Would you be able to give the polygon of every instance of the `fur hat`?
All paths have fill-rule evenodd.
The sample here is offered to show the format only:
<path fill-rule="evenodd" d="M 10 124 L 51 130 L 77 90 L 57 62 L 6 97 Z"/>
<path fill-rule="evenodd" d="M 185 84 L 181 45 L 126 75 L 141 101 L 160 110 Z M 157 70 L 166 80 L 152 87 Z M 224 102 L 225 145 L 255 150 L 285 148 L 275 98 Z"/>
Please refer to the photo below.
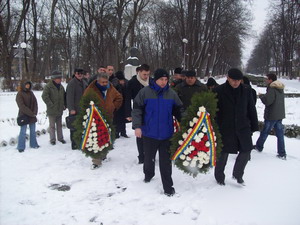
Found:
<path fill-rule="evenodd" d="M 230 79 L 238 80 L 242 80 L 243 78 L 243 74 L 240 70 L 236 68 L 233 68 L 229 70 L 228 73 L 228 77 L 232 78 Z"/>
<path fill-rule="evenodd" d="M 163 69 L 157 69 L 154 73 L 154 79 L 155 81 L 162 77 L 167 77 L 169 80 L 169 75 L 167 71 Z"/>
<path fill-rule="evenodd" d="M 187 70 L 189 71 L 185 71 L 185 73 L 184 73 L 186 77 L 196 77 L 196 72 L 192 70 Z"/>
<path fill-rule="evenodd" d="M 52 72 L 51 75 L 51 79 L 57 79 L 62 78 L 62 73 L 59 71 L 56 70 Z"/>

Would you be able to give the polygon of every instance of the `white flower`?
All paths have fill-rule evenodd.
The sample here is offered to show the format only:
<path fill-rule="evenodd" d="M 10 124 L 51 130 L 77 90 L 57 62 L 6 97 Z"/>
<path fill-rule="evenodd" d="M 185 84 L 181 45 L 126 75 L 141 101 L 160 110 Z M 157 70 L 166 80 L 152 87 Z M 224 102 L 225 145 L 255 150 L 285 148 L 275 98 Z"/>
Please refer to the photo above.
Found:
<path fill-rule="evenodd" d="M 204 136 L 204 133 L 200 132 L 198 135 L 198 136 L 201 140 Z"/>
<path fill-rule="evenodd" d="M 90 105 L 94 105 L 94 102 L 92 101 L 90 101 Z"/>
<path fill-rule="evenodd" d="M 198 159 L 197 155 L 196 157 L 195 155 L 192 159 L 192 161 L 195 161 L 195 163 Z"/>
<path fill-rule="evenodd" d="M 183 142 L 182 140 L 179 140 L 178 143 L 180 146 L 184 143 Z"/>
<path fill-rule="evenodd" d="M 187 133 L 190 134 L 191 133 L 193 129 L 191 128 L 189 129 L 188 129 Z"/>
<path fill-rule="evenodd" d="M 194 161 L 192 161 L 190 165 L 192 167 L 196 167 L 196 162 Z"/>
<path fill-rule="evenodd" d="M 97 132 L 93 132 L 93 137 L 97 137 L 97 135 L 98 137 Z"/>
<path fill-rule="evenodd" d="M 194 122 L 192 121 L 189 122 L 190 127 L 193 127 L 194 126 Z"/>
<path fill-rule="evenodd" d="M 203 166 L 203 164 L 201 163 L 197 165 L 199 166 L 197 167 L 202 168 Z"/>
<path fill-rule="evenodd" d="M 186 139 L 188 135 L 189 134 L 186 133 L 182 134 L 183 139 Z"/>
<path fill-rule="evenodd" d="M 84 115 L 83 118 L 85 120 L 89 117 L 86 115 Z"/>
<path fill-rule="evenodd" d="M 91 123 L 92 127 L 96 127 L 96 123 L 95 122 L 92 122 L 92 124 Z M 94 121 L 94 120 L 93 120 Z"/>
<path fill-rule="evenodd" d="M 181 154 L 179 158 L 183 160 L 185 160 L 186 156 L 183 154 Z"/>
<path fill-rule="evenodd" d="M 198 122 L 198 118 L 194 117 L 193 120 L 194 123 L 197 123 Z"/>
<path fill-rule="evenodd" d="M 96 131 L 98 129 L 96 127 L 92 127 L 92 131 Z"/>
<path fill-rule="evenodd" d="M 208 140 L 205 144 L 206 147 L 209 147 L 210 145 L 209 141 Z"/>
<path fill-rule="evenodd" d="M 202 140 L 197 136 L 196 136 L 195 141 L 197 143 L 198 143 Z"/>
<path fill-rule="evenodd" d="M 214 136 L 214 141 L 216 141 L 216 139 L 217 139 L 215 135 Z"/>
<path fill-rule="evenodd" d="M 205 127 L 203 127 L 202 132 L 206 133 L 207 132 L 207 128 Z"/>
<path fill-rule="evenodd" d="M 191 151 L 195 150 L 195 147 L 192 145 L 190 145 L 189 148 Z"/>
<path fill-rule="evenodd" d="M 92 148 L 90 147 L 89 146 L 88 151 L 92 151 Z"/>
<path fill-rule="evenodd" d="M 82 122 L 83 127 L 87 126 L 86 125 L 86 122 L 84 122 L 86 121 Z"/>
<path fill-rule="evenodd" d="M 188 149 L 187 151 L 186 149 L 183 153 L 184 155 L 188 155 L 189 153 Z"/>
<path fill-rule="evenodd" d="M 88 115 L 90 112 L 90 108 L 87 108 L 86 111 Z"/>
<path fill-rule="evenodd" d="M 201 112 L 205 112 L 206 110 L 204 106 L 200 106 L 202 107 L 199 107 L 199 111 Z"/>
<path fill-rule="evenodd" d="M 200 118 L 201 113 L 199 110 L 197 113 L 198 118 L 199 116 Z"/>
<path fill-rule="evenodd" d="M 183 163 L 184 166 L 188 166 L 189 164 L 189 162 L 185 161 Z"/>
<path fill-rule="evenodd" d="M 191 161 L 191 159 L 188 155 L 186 158 L 187 161 Z"/>
<path fill-rule="evenodd" d="M 107 142 L 103 147 L 104 149 L 104 147 L 108 147 L 109 145 Z"/>

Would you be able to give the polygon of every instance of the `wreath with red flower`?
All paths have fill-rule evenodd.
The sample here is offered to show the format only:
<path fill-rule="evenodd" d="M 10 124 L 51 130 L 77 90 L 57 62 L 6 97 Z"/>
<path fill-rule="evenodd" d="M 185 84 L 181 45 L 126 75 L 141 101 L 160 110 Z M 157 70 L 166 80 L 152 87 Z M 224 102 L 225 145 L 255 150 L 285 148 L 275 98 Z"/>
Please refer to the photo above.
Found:
<path fill-rule="evenodd" d="M 90 93 L 85 96 L 83 96 L 80 102 L 81 111 L 76 117 L 76 119 L 74 123 L 76 130 L 74 135 L 74 139 L 76 143 L 80 148 L 85 155 L 94 158 L 105 158 L 107 155 L 109 150 L 111 150 L 115 138 L 113 134 L 114 134 L 114 128 L 112 125 L 112 121 L 107 117 L 105 112 L 99 104 L 99 101 L 96 94 Z"/>
<path fill-rule="evenodd" d="M 195 177 L 199 173 L 205 173 L 215 165 L 217 156 L 219 155 L 222 146 L 220 133 L 214 119 L 217 109 L 217 101 L 213 92 L 203 92 L 194 95 L 191 101 L 191 104 L 186 111 L 184 116 L 180 124 L 180 130 L 172 136 L 172 144 L 170 149 L 172 157 L 171 158 L 179 169 Z"/>

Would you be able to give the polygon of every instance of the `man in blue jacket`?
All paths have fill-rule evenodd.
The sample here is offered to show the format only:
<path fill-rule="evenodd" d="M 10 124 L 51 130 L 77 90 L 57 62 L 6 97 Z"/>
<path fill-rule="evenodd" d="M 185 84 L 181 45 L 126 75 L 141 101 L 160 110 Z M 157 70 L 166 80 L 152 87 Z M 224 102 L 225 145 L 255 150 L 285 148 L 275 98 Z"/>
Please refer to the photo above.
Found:
<path fill-rule="evenodd" d="M 155 156 L 158 149 L 159 153 L 159 166 L 165 195 L 170 196 L 174 195 L 175 191 L 173 187 L 172 174 L 172 167 L 169 150 L 170 146 L 170 139 L 172 136 L 174 131 L 173 122 L 173 114 L 179 121 L 181 117 L 182 103 L 177 94 L 170 88 L 168 83 L 169 79 L 169 74 L 163 69 L 157 69 L 154 74 L 154 80 L 150 82 L 150 85 L 140 90 L 140 91 L 134 100 L 132 113 L 133 125 L 136 137 L 143 138 L 144 154 L 145 152 L 144 165 L 143 169 L 145 176 L 144 182 L 149 183 L 155 174 Z"/>

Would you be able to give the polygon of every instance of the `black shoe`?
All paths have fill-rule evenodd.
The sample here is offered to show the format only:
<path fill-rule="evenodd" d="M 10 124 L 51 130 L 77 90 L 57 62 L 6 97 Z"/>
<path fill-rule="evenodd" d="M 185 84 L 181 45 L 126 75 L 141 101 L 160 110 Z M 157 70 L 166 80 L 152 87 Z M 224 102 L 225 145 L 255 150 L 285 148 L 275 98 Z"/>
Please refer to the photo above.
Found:
<path fill-rule="evenodd" d="M 144 160 L 140 160 L 139 159 L 138 164 L 143 164 L 144 162 Z"/>
<path fill-rule="evenodd" d="M 243 179 L 242 178 L 238 178 L 234 176 L 232 178 L 238 181 L 237 182 L 237 183 L 242 184 L 244 184 L 245 183 Z"/>
<path fill-rule="evenodd" d="M 24 149 L 20 149 L 18 150 L 19 152 L 20 153 L 24 152 Z"/>
<path fill-rule="evenodd" d="M 56 145 L 56 141 L 50 141 L 51 146 L 52 145 Z"/>
<path fill-rule="evenodd" d="M 286 155 L 277 155 L 276 157 L 283 160 L 286 160 Z"/>
<path fill-rule="evenodd" d="M 173 196 L 175 193 L 175 191 L 173 187 L 171 191 L 172 192 L 164 192 L 165 195 L 169 197 Z"/>
<path fill-rule="evenodd" d="M 66 144 L 66 141 L 64 140 L 59 141 L 63 144 Z"/>
<path fill-rule="evenodd" d="M 93 170 L 98 169 L 101 165 L 92 164 L 91 169 Z"/>
<path fill-rule="evenodd" d="M 253 149 L 259 152 L 260 152 L 264 151 L 261 149 L 261 150 L 257 148 L 256 144 L 255 146 L 254 144 Z"/>
<path fill-rule="evenodd" d="M 152 178 L 145 178 L 144 181 L 145 183 L 149 183 L 150 182 Z"/>
<path fill-rule="evenodd" d="M 129 136 L 125 133 L 126 134 L 121 134 L 122 137 L 129 138 Z"/>
<path fill-rule="evenodd" d="M 223 181 L 217 181 L 218 184 L 222 186 L 225 186 L 225 182 Z"/>

